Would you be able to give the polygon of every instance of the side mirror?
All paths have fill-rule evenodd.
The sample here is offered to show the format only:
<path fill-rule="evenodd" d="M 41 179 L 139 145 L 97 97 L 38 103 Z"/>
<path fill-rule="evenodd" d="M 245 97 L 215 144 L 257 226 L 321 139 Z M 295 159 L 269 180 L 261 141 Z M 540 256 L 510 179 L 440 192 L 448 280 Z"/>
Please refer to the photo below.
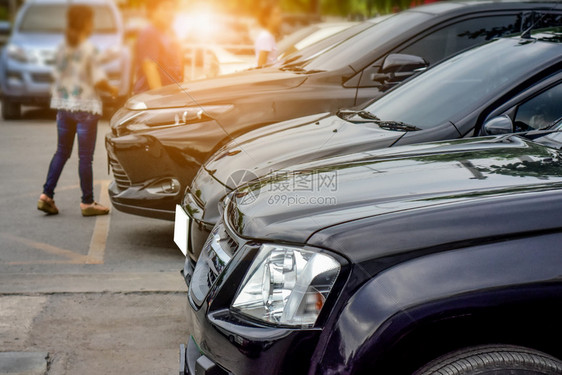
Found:
<path fill-rule="evenodd" d="M 495 117 L 485 122 L 482 128 L 481 135 L 497 135 L 513 133 L 514 129 L 514 124 L 510 117 L 506 115 Z"/>
<path fill-rule="evenodd" d="M 379 73 L 373 74 L 371 77 L 373 81 L 379 82 L 382 84 L 397 83 L 413 75 L 418 72 L 425 70 L 429 65 L 427 61 L 421 57 L 413 55 L 401 54 L 389 54 L 385 59 Z"/>
<path fill-rule="evenodd" d="M 413 55 L 401 54 L 389 54 L 385 59 L 381 71 L 383 73 L 408 72 L 412 72 L 427 68 L 429 64 L 426 60 L 421 57 Z"/>

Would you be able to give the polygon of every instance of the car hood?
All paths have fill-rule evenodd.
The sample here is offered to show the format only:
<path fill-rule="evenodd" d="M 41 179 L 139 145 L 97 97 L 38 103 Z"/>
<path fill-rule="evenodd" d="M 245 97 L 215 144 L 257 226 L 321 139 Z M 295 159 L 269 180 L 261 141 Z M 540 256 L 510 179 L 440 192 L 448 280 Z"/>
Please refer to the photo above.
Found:
<path fill-rule="evenodd" d="M 214 223 L 218 218 L 218 203 L 227 193 L 245 183 L 274 171 L 282 170 L 288 166 L 334 156 L 367 150 L 372 150 L 389 147 L 404 135 L 404 132 L 384 130 L 372 123 L 363 123 L 359 124 L 348 122 L 338 117 L 327 114 L 320 114 L 291 120 L 267 126 L 242 135 L 216 152 L 206 163 L 192 182 L 192 192 L 198 196 L 201 208 L 204 208 L 202 220 Z"/>
<path fill-rule="evenodd" d="M 229 178 L 235 170 L 246 170 L 259 177 L 271 172 L 282 169 L 288 166 L 348 153 L 346 150 L 361 151 L 387 147 L 403 136 L 406 132 L 385 130 L 373 123 L 353 123 L 328 114 L 319 114 L 286 121 L 258 129 L 238 137 L 215 153 L 206 163 L 204 167 L 215 179 L 223 183 L 231 189 L 238 187 L 241 181 L 236 181 Z"/>
<path fill-rule="evenodd" d="M 190 106 L 197 106 L 205 104 L 232 104 L 232 100 L 241 98 L 251 100 L 254 96 L 257 100 L 266 93 L 273 91 L 298 87 L 307 79 L 306 75 L 293 73 L 273 68 L 268 69 L 252 70 L 221 76 L 215 78 L 183 83 L 181 86 L 171 85 L 155 90 L 148 91 L 135 96 L 127 102 L 126 107 L 131 110 L 148 109 L 168 108 Z"/>
<path fill-rule="evenodd" d="M 393 214 L 418 212 L 439 206 L 449 206 L 461 203 L 470 205 L 471 201 L 509 196 L 515 193 L 560 188 L 562 184 L 562 170 L 557 150 L 511 135 L 502 137 L 440 142 L 401 147 L 381 152 L 355 154 L 297 166 L 294 173 L 272 174 L 254 184 L 248 185 L 231 194 L 227 212 L 231 226 L 243 237 L 271 241 L 285 241 L 303 244 L 326 245 L 326 238 L 317 234 L 328 228 L 336 228 L 344 223 L 354 223 L 373 216 L 384 222 Z"/>

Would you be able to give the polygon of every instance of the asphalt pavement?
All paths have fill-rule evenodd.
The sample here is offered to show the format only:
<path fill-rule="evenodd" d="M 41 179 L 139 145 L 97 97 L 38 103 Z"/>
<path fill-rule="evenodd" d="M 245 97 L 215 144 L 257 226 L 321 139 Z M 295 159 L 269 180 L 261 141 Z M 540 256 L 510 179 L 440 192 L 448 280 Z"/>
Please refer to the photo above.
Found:
<path fill-rule="evenodd" d="M 125 214 L 112 209 L 108 216 L 82 217 L 79 209 L 80 197 L 77 144 L 56 189 L 55 201 L 60 211 L 59 215 L 47 216 L 36 209 L 36 203 L 46 176 L 48 165 L 56 147 L 56 130 L 54 113 L 42 110 L 27 110 L 20 121 L 0 121 L 0 282 L 0 374 L 64 375 L 85 374 L 177 374 L 179 344 L 187 341 L 188 333 L 185 326 L 186 287 L 179 272 L 185 259 L 173 242 L 173 223 Z M 95 199 L 103 204 L 110 205 L 106 189 L 112 177 L 108 174 L 103 135 L 109 130 L 107 120 L 102 120 L 99 125 L 94 162 L 94 183 Z"/>

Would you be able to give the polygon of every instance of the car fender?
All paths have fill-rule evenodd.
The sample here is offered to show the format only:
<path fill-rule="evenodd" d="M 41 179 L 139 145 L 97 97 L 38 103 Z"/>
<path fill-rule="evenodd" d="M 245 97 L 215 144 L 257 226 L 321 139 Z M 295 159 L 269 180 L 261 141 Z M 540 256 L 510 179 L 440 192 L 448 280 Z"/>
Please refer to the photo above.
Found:
<path fill-rule="evenodd" d="M 562 296 L 562 251 L 559 246 L 562 236 L 559 231 L 506 240 L 495 241 L 480 245 L 433 253 L 408 260 L 382 272 L 360 287 L 346 303 L 332 328 L 327 330 L 317 353 L 316 368 L 310 372 L 329 374 L 348 374 L 360 372 L 368 367 L 371 373 L 378 363 L 384 362 L 384 357 L 410 333 L 427 323 L 493 309 L 499 309 L 510 304 L 536 306 L 547 301 L 547 306 L 562 310 L 558 302 Z M 560 321 L 552 329 L 560 331 Z"/>

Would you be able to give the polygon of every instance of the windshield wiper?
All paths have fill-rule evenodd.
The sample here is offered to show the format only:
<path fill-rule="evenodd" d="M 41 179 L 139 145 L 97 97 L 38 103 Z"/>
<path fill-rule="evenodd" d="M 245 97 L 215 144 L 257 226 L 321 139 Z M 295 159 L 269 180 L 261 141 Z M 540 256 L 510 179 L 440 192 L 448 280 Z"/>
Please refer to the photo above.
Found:
<path fill-rule="evenodd" d="M 412 125 L 401 122 L 393 121 L 384 121 L 379 118 L 375 115 L 370 112 L 363 110 L 356 110 L 342 109 L 337 112 L 336 115 L 341 118 L 347 121 L 352 122 L 365 122 L 364 119 L 375 124 L 384 129 L 392 130 L 411 131 L 417 131 L 422 129 Z M 359 121 L 351 119 L 355 116 L 359 116 L 362 120 Z"/>
<path fill-rule="evenodd" d="M 417 131 L 422 130 L 421 128 L 401 122 L 389 121 L 375 121 L 376 124 L 380 127 L 384 129 L 392 130 L 413 131 Z"/>
<path fill-rule="evenodd" d="M 339 117 L 343 119 L 348 120 L 352 117 L 354 116 L 358 116 L 364 119 L 376 121 L 381 121 L 377 116 L 367 111 L 363 110 L 357 110 L 341 109 L 335 114 Z"/>
<path fill-rule="evenodd" d="M 560 118 L 555 121 L 551 123 L 551 124 L 538 129 L 539 130 L 550 130 L 555 127 L 559 125 L 562 125 L 562 118 Z"/>
<path fill-rule="evenodd" d="M 303 68 L 298 66 L 300 64 L 294 64 L 296 65 L 291 64 L 289 65 L 284 65 L 278 68 L 282 71 L 287 71 L 295 73 L 302 73 L 300 74 L 308 73 L 308 71 L 307 70 Z"/>
<path fill-rule="evenodd" d="M 278 68 L 282 71 L 289 71 L 294 73 L 303 74 L 312 74 L 321 72 L 325 72 L 322 70 L 308 70 L 298 66 L 300 64 L 289 64 L 291 65 L 282 66 Z"/>

